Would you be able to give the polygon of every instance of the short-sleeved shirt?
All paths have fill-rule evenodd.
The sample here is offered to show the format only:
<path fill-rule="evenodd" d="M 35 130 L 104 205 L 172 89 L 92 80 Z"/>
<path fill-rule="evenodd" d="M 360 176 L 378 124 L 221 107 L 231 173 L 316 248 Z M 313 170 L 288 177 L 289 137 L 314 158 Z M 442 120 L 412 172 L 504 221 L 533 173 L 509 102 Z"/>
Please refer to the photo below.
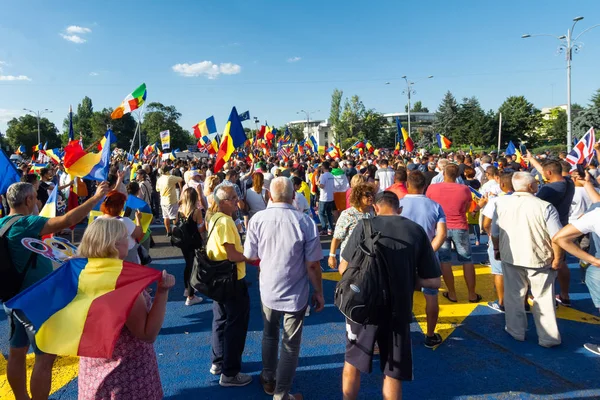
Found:
<path fill-rule="evenodd" d="M 386 188 L 387 189 L 384 190 L 393 192 L 397 196 L 399 200 L 403 198 L 408 192 L 406 187 L 404 183 L 402 182 L 398 182 Z"/>
<path fill-rule="evenodd" d="M 244 249 L 244 255 L 250 259 L 260 259 L 261 274 L 260 279 L 261 302 L 270 309 L 287 312 L 296 312 L 305 308 L 308 303 L 309 285 L 306 263 L 320 261 L 323 257 L 318 231 L 316 225 L 309 216 L 294 209 L 292 205 L 285 203 L 270 203 L 266 210 L 256 214 L 249 222 Z"/>
<path fill-rule="evenodd" d="M 337 239 L 342 241 L 340 245 L 340 253 L 343 253 L 345 247 L 351 234 L 359 221 L 365 218 L 371 218 L 373 215 L 370 213 L 364 213 L 354 207 L 350 207 L 342 212 L 336 223 L 333 238 Z"/>
<path fill-rule="evenodd" d="M 159 193 L 161 197 L 161 205 L 173 205 L 178 203 L 176 188 L 178 183 L 182 182 L 183 178 L 171 175 L 163 175 L 159 177 L 156 184 L 156 188 Z"/>
<path fill-rule="evenodd" d="M 550 203 L 555 207 L 559 215 L 560 221 L 563 226 L 569 224 L 569 213 L 575 190 L 574 182 L 569 178 L 565 178 L 561 181 L 548 183 L 543 185 L 539 190 L 537 194 L 537 197 Z"/>
<path fill-rule="evenodd" d="M 211 218 L 208 227 L 209 237 L 206 244 L 206 250 L 208 258 L 214 261 L 222 261 L 227 259 L 227 253 L 224 246 L 226 243 L 233 244 L 238 252 L 243 253 L 244 250 L 242 245 L 240 236 L 234 221 L 231 217 L 221 212 L 216 212 Z M 237 268 L 238 280 L 243 279 L 246 275 L 246 267 L 245 262 L 237 262 Z"/>
<path fill-rule="evenodd" d="M 410 323 L 412 319 L 413 294 L 417 278 L 426 279 L 437 278 L 441 276 L 441 271 L 438 259 L 434 252 L 429 239 L 423 228 L 416 223 L 404 217 L 396 215 L 392 216 L 378 216 L 371 219 L 373 231 L 382 233 L 380 241 L 382 254 L 388 262 L 391 272 L 390 281 L 393 285 L 392 290 L 395 296 L 394 310 L 398 315 L 400 323 Z M 346 260 L 351 260 L 354 252 L 360 245 L 364 237 L 364 220 L 360 220 L 349 239 L 342 256 Z"/>
<path fill-rule="evenodd" d="M 23 217 L 12 225 L 7 235 L 10 254 L 13 264 L 19 272 L 23 272 L 32 254 L 32 253 L 24 247 L 21 241 L 25 238 L 32 238 L 41 240 L 40 234 L 47 222 L 48 218 L 32 215 Z M 21 290 L 23 290 L 45 277 L 53 271 L 52 262 L 45 256 L 37 255 L 35 265 L 31 265 L 27 271 Z M 7 221 L 14 216 L 8 216 L 0 219 L 0 228 L 2 228 Z"/>
<path fill-rule="evenodd" d="M 571 222 L 574 227 L 584 234 L 591 233 L 598 235 L 600 235 L 600 208 L 595 207 L 591 211 L 585 214 L 580 218 L 576 220 Z"/>
<path fill-rule="evenodd" d="M 319 185 L 323 185 L 324 187 L 320 189 L 320 193 L 319 202 L 329 202 L 334 201 L 334 193 L 335 187 L 334 176 L 330 172 L 326 172 L 320 175 L 319 181 Z"/>
<path fill-rule="evenodd" d="M 394 183 L 395 171 L 391 168 L 387 167 L 378 169 L 375 173 L 375 181 L 379 181 L 379 192 L 383 192 L 387 188 L 393 185 Z"/>
<path fill-rule="evenodd" d="M 436 236 L 437 224 L 441 222 L 446 223 L 446 217 L 442 208 L 439 204 L 423 195 L 411 194 L 407 194 L 404 198 L 400 200 L 400 205 L 402 209 L 401 215 L 420 225 L 425 231 L 430 241 Z"/>
<path fill-rule="evenodd" d="M 427 190 L 427 197 L 441 205 L 446 216 L 447 228 L 452 229 L 467 230 L 468 226 L 466 215 L 469 206 L 472 199 L 471 192 L 466 185 L 455 183 L 447 183 L 445 182 L 429 186 Z"/>
<path fill-rule="evenodd" d="M 582 231 L 587 230 L 593 227 L 594 231 L 590 230 L 590 248 L 589 253 L 593 255 L 598 258 L 600 258 L 600 227 L 598 219 L 600 208 L 600 203 L 594 203 L 590 208 L 587 214 L 583 214 L 585 215 L 580 219 L 586 218 L 586 219 L 580 223 L 573 224 L 578 230 Z M 587 219 L 586 216 L 593 213 L 595 214 L 590 218 L 596 222 L 594 222 Z"/>

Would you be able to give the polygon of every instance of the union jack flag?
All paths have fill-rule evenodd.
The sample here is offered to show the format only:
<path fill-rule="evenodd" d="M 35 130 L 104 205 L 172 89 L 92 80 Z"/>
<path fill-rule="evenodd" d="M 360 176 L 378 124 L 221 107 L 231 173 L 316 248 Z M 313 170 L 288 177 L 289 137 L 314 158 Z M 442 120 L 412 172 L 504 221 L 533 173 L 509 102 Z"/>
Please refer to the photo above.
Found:
<path fill-rule="evenodd" d="M 587 165 L 591 160 L 594 155 L 595 133 L 593 126 L 579 141 L 573 148 L 566 158 L 566 161 L 570 163 L 573 168 L 570 170 L 575 170 L 577 165 L 580 164 Z"/>

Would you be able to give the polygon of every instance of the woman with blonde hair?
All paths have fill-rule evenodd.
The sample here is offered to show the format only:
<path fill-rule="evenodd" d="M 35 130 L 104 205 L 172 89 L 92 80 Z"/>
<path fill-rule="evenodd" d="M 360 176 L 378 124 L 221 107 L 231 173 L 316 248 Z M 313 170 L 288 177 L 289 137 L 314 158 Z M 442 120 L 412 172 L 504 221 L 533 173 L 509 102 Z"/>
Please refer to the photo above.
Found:
<path fill-rule="evenodd" d="M 185 267 L 183 275 L 185 291 L 184 289 L 184 296 L 188 296 L 185 302 L 186 307 L 197 304 L 203 301 L 202 297 L 195 296 L 194 288 L 190 284 L 190 280 L 195 254 L 195 250 L 201 248 L 202 240 L 200 234 L 206 230 L 201 210 L 198 207 L 198 194 L 196 189 L 188 186 L 182 193 L 179 205 L 179 220 L 183 232 L 185 245 L 181 249 L 185 262 Z"/>
<path fill-rule="evenodd" d="M 350 182 L 350 186 L 346 191 L 346 209 L 348 209 L 352 207 L 350 200 L 352 189 L 362 183 L 366 183 L 366 177 L 361 174 L 357 174 L 352 177 L 352 178 Z"/>
<path fill-rule="evenodd" d="M 111 359 L 80 357 L 79 362 L 78 391 L 80 400 L 110 399 L 119 400 L 141 399 L 156 400 L 164 398 L 153 343 L 156 339 L 163 323 L 169 291 L 175 284 L 175 278 L 163 270 L 163 278 L 158 284 L 156 295 L 153 302 L 147 292 L 143 291 L 137 298 L 116 342 Z M 113 258 L 122 260 L 127 256 L 129 234 L 124 224 L 116 219 L 103 219 L 99 218 L 90 224 L 84 233 L 78 252 L 78 257 L 91 258 Z"/>
<path fill-rule="evenodd" d="M 212 175 L 207 177 L 205 181 L 204 188 L 204 195 L 207 201 L 209 211 L 213 206 L 215 202 L 213 196 L 215 188 L 221 183 L 221 181 L 218 175 Z"/>

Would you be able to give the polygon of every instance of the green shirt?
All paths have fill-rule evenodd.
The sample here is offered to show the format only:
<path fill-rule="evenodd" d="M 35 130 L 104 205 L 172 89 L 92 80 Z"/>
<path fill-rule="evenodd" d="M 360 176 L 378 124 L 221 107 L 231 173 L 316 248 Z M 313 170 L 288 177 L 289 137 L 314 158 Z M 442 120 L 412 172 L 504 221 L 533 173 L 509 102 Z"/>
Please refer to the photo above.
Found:
<path fill-rule="evenodd" d="M 32 215 L 23 217 L 12 225 L 7 235 L 9 246 L 10 254 L 14 265 L 20 272 L 24 271 L 27 264 L 33 252 L 26 249 L 21 242 L 23 238 L 32 238 L 41 240 L 40 234 L 49 218 Z M 35 264 L 29 267 L 22 286 L 21 291 L 37 282 L 52 272 L 53 268 L 51 260 L 39 254 Z M 14 216 L 7 216 L 0 219 L 0 230 L 7 221 Z"/>

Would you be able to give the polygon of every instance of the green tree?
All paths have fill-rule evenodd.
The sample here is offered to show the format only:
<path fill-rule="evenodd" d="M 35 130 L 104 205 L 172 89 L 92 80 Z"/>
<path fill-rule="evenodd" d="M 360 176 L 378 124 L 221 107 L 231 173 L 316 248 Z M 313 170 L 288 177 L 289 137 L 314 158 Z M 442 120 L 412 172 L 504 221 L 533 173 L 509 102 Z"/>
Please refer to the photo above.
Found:
<path fill-rule="evenodd" d="M 591 127 L 600 127 L 600 107 L 591 106 L 583 111 L 577 116 L 573 122 L 573 136 L 580 139 Z"/>
<path fill-rule="evenodd" d="M 590 100 L 590 108 L 600 108 L 600 89 L 597 89 Z"/>
<path fill-rule="evenodd" d="M 93 142 L 93 136 L 92 121 L 94 113 L 92 100 L 87 96 L 85 96 L 73 112 L 73 128 L 76 138 L 80 135 L 82 136 L 85 144 Z M 63 132 L 68 134 L 63 137 L 63 144 L 66 144 L 68 135 L 69 125 L 69 117 L 67 116 L 63 122 Z"/>
<path fill-rule="evenodd" d="M 131 141 L 135 133 L 137 123 L 134 119 L 131 113 L 123 115 L 122 118 L 114 120 L 111 118 L 112 108 L 104 108 L 103 110 L 94 112 L 91 121 L 91 126 L 92 132 L 91 139 L 92 141 L 99 140 L 104 136 L 109 125 L 114 132 L 117 139 L 116 147 L 118 147 L 129 151 L 131 146 Z M 133 147 L 133 152 L 137 151 L 138 147 L 138 140 L 136 136 L 136 142 Z"/>
<path fill-rule="evenodd" d="M 304 127 L 301 125 L 296 124 L 288 126 L 288 128 L 291 134 L 291 141 L 293 142 L 295 141 L 299 142 L 305 139 L 304 131 Z M 282 132 L 285 132 L 285 128 L 284 126 L 284 131 Z"/>
<path fill-rule="evenodd" d="M 559 107 L 552 108 L 547 116 L 547 117 L 543 119 L 539 130 L 540 134 L 540 138 L 550 144 L 556 143 L 561 144 L 566 141 L 567 127 L 567 114 L 565 110 Z"/>
<path fill-rule="evenodd" d="M 6 132 L 6 136 L 11 147 L 14 149 L 21 145 L 25 146 L 30 155 L 32 151 L 32 147 L 38 144 L 37 117 L 28 114 L 18 118 L 14 118 L 8 122 L 8 126 Z M 58 130 L 55 125 L 46 118 L 40 118 L 40 136 L 42 144 L 48 143 L 48 148 L 54 148 L 61 147 L 61 143 L 58 134 Z"/>
<path fill-rule="evenodd" d="M 339 136 L 340 128 L 341 107 L 342 103 L 343 91 L 336 88 L 333 92 L 332 96 L 329 120 L 330 125 L 333 127 L 333 132 L 335 137 Z"/>
<path fill-rule="evenodd" d="M 499 111 L 502 115 L 502 144 L 505 145 L 511 140 L 516 143 L 521 142 L 527 143 L 529 148 L 536 146 L 539 138 L 537 131 L 541 124 L 542 118 L 539 110 L 523 96 L 509 96 L 500 107 Z"/>
<path fill-rule="evenodd" d="M 412 105 L 411 112 L 423 112 L 428 113 L 429 111 L 429 109 L 428 108 L 423 106 L 421 100 L 417 101 Z M 408 105 L 405 105 L 405 112 L 408 112 Z"/>
<path fill-rule="evenodd" d="M 376 147 L 380 146 L 380 141 L 385 140 L 385 136 L 388 132 L 384 129 L 387 125 L 387 121 L 380 112 L 376 112 L 373 108 L 368 110 L 366 110 L 360 124 L 360 130 L 358 136 L 361 140 L 365 139 L 371 141 Z"/>
<path fill-rule="evenodd" d="M 458 145 L 469 145 L 480 146 L 484 145 L 492 130 L 492 120 L 489 116 L 482 108 L 477 98 L 473 96 L 469 98 L 464 98 L 458 108 L 455 120 L 456 123 L 452 137 L 453 144 Z"/>
<path fill-rule="evenodd" d="M 160 132 L 166 130 L 170 131 L 170 139 L 171 150 L 178 149 L 185 150 L 189 144 L 193 144 L 195 140 L 189 131 L 185 130 L 179 125 L 178 121 L 182 115 L 177 110 L 175 106 L 166 106 L 157 102 L 147 104 L 142 125 L 142 144 L 145 145 L 160 142 Z"/>
<path fill-rule="evenodd" d="M 433 126 L 435 132 L 438 132 L 453 140 L 453 133 L 458 125 L 459 123 L 457 118 L 459 108 L 456 100 L 452 93 L 449 90 L 445 95 L 435 114 L 435 120 Z"/>
<path fill-rule="evenodd" d="M 362 121 L 365 115 L 366 111 L 365 107 L 357 94 L 348 99 L 345 100 L 343 109 L 340 120 L 340 131 L 335 133 L 337 141 L 343 140 L 343 139 L 357 135 L 360 130 Z"/>

